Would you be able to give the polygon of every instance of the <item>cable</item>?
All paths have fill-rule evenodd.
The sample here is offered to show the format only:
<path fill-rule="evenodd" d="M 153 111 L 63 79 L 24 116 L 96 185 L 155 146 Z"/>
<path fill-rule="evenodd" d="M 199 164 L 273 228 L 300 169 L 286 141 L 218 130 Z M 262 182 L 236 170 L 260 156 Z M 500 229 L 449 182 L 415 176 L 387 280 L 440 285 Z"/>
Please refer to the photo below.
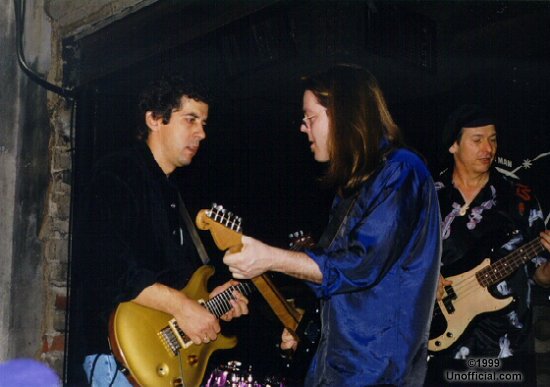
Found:
<path fill-rule="evenodd" d="M 68 245 L 67 273 L 66 292 L 66 299 L 69 301 L 66 306 L 65 321 L 65 339 L 63 369 L 64 382 L 67 383 L 69 378 L 69 371 L 70 365 L 69 356 L 75 356 L 71 354 L 69 348 L 71 344 L 70 330 L 71 312 L 71 302 L 72 294 L 71 290 L 72 286 L 72 275 L 73 269 L 72 262 L 73 246 L 74 224 L 74 209 L 76 201 L 75 197 L 76 173 L 75 148 L 76 148 L 74 130 L 76 126 L 77 99 L 71 99 L 70 134 L 71 169 L 71 186 L 70 203 L 69 222 Z"/>
<path fill-rule="evenodd" d="M 28 75 L 30 79 L 46 89 L 62 96 L 68 99 L 73 99 L 73 93 L 72 91 L 55 85 L 40 77 L 40 75 L 30 68 L 27 63 L 24 55 L 23 44 L 24 25 L 25 7 L 25 0 L 14 0 L 16 27 L 16 36 L 17 54 L 18 62 L 22 70 Z"/>

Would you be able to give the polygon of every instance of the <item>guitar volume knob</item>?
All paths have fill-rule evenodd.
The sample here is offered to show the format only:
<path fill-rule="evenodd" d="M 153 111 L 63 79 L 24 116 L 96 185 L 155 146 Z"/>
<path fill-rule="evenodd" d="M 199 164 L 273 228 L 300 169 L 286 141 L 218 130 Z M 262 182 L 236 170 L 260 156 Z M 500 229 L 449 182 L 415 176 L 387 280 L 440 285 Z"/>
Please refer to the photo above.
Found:
<path fill-rule="evenodd" d="M 166 363 L 162 363 L 158 365 L 156 371 L 158 376 L 165 376 L 169 374 L 169 367 Z"/>

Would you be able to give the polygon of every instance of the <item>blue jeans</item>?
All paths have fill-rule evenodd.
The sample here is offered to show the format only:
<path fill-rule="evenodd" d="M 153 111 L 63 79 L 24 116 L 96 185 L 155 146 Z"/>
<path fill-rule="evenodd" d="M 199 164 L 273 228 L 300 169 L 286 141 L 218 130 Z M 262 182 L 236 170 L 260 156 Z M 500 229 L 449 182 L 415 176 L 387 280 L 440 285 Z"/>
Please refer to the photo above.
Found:
<path fill-rule="evenodd" d="M 112 355 L 102 354 L 93 354 L 85 357 L 83 364 L 84 370 L 87 376 L 88 382 L 93 387 L 105 387 L 109 386 L 120 387 L 132 387 L 132 386 L 122 372 L 118 371 L 117 363 Z"/>

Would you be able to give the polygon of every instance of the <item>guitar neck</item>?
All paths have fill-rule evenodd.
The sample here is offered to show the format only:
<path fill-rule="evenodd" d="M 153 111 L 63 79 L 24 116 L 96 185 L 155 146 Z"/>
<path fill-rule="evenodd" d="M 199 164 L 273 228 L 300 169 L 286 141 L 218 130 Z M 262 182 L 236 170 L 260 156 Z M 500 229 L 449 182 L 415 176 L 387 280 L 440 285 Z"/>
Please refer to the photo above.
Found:
<path fill-rule="evenodd" d="M 249 295 L 253 291 L 253 287 L 247 282 L 242 282 L 238 285 L 232 286 L 228 288 L 205 303 L 204 305 L 207 310 L 218 318 L 219 318 L 233 308 L 229 300 L 234 299 L 233 292 L 237 291 L 244 295 Z"/>
<path fill-rule="evenodd" d="M 239 285 L 231 286 L 203 304 L 207 310 L 218 318 L 219 318 L 233 308 L 229 300 L 234 299 L 233 292 L 237 291 L 244 295 L 250 294 L 253 290 L 253 286 L 247 282 L 240 282 Z M 174 317 L 168 322 L 168 326 L 164 328 L 161 332 L 167 343 L 176 351 L 184 348 L 191 343 L 191 340 L 179 326 L 179 325 Z"/>
<path fill-rule="evenodd" d="M 301 313 L 292 305 L 287 301 L 270 279 L 266 273 L 252 279 L 252 281 L 274 312 L 285 328 L 291 332 L 291 334 L 295 334 L 302 317 Z M 303 236 L 294 242 L 289 249 L 292 251 L 299 251 L 303 249 L 314 245 L 313 240 L 308 236 Z M 293 235 L 297 237 L 302 234 L 297 234 Z"/>
<path fill-rule="evenodd" d="M 281 294 L 267 275 L 263 274 L 251 280 L 268 303 L 285 328 L 287 328 L 290 332 L 294 333 L 296 330 L 300 321 L 301 317 L 300 313 L 291 305 L 288 302 Z"/>
<path fill-rule="evenodd" d="M 510 275 L 522 265 L 540 253 L 544 250 L 539 238 L 533 240 L 522 246 L 503 258 L 477 272 L 476 277 L 481 286 L 488 287 L 494 285 Z"/>
<path fill-rule="evenodd" d="M 218 248 L 223 251 L 228 250 L 232 252 L 239 252 L 242 246 L 241 241 L 242 234 L 241 231 L 241 219 L 228 212 L 221 206 L 214 204 L 210 210 L 202 210 L 197 214 L 196 221 L 197 227 L 202 230 L 210 230 L 212 236 Z M 282 323 L 290 332 L 295 333 L 301 318 L 301 314 L 291 305 L 286 300 L 280 293 L 267 275 L 264 274 L 252 279 L 252 281 Z M 309 237 L 303 237 L 296 241 L 290 250 L 297 250 L 312 244 Z M 214 313 L 215 308 L 206 307 Z"/>

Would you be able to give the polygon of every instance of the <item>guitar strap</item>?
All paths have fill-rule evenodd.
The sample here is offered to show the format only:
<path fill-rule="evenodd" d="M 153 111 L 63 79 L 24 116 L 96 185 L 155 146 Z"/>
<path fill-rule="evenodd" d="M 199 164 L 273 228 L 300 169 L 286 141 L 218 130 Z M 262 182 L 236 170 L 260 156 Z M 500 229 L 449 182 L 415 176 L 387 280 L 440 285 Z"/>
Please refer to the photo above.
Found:
<path fill-rule="evenodd" d="M 180 194 L 178 192 L 179 209 L 181 217 L 182 218 L 194 244 L 201 260 L 205 265 L 209 262 L 209 258 L 206 251 L 201 239 L 200 238 L 193 222 L 188 212 L 182 199 Z"/>
<path fill-rule="evenodd" d="M 321 248 L 328 248 L 331 246 L 339 232 L 342 227 L 347 220 L 349 214 L 358 197 L 359 190 L 352 195 L 342 200 L 338 205 L 333 216 L 330 221 L 320 238 L 317 246 Z"/>
<path fill-rule="evenodd" d="M 331 246 L 342 227 L 348 219 L 348 216 L 359 195 L 360 189 L 341 201 L 335 211 L 334 216 L 330 219 L 329 223 L 320 238 L 317 246 L 321 248 L 328 248 Z M 377 166 L 369 176 L 367 180 L 378 174 L 385 164 L 389 155 L 394 150 L 389 146 L 384 152 Z"/>

